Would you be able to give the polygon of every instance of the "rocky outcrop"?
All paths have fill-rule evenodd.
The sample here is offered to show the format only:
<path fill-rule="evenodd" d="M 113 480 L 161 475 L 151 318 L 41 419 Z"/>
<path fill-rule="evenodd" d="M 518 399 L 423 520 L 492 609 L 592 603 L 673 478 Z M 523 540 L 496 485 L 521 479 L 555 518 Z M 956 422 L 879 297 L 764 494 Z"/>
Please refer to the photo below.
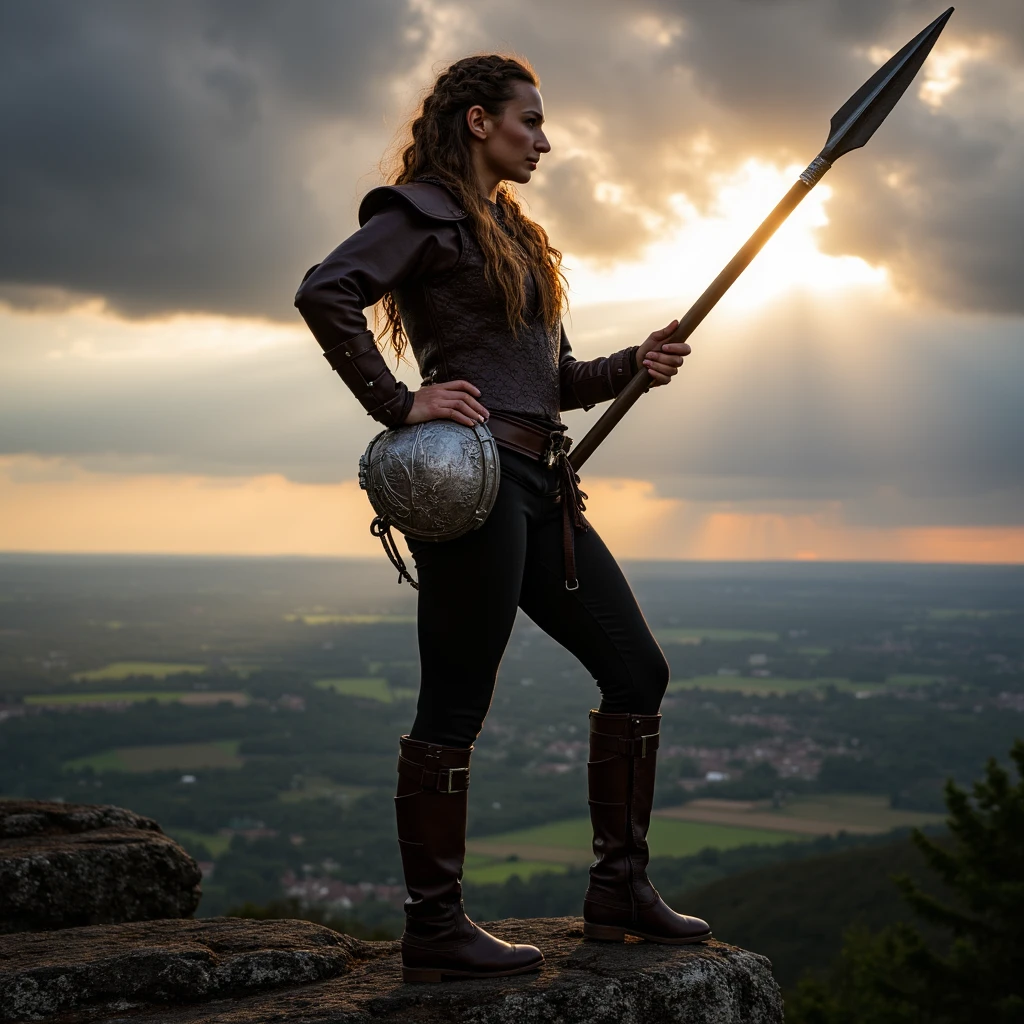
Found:
<path fill-rule="evenodd" d="M 357 940 L 304 920 L 257 922 L 239 919 L 182 920 L 178 919 L 69 929 L 56 932 L 11 935 L 0 938 L 0 1021 L 42 1020 L 71 1012 L 83 1019 L 105 1018 L 113 1010 L 165 1004 L 186 1004 L 248 994 L 275 987 L 304 985 L 346 973 L 358 963 L 357 950 L 365 961 L 372 958 Z"/>
<path fill-rule="evenodd" d="M 194 860 L 152 820 L 117 807 L 3 800 L 0 804 L 0 933 L 46 930 L 93 924 L 190 917 L 199 904 L 201 874 Z"/>
<path fill-rule="evenodd" d="M 542 971 L 512 978 L 423 985 L 402 984 L 398 942 L 362 942 L 306 922 L 223 919 L 162 921 L 74 929 L 61 932 L 0 937 L 0 1021 L 44 1020 L 59 1014 L 61 1022 L 148 1022 L 154 1024 L 256 1024 L 271 1020 L 292 1024 L 542 1024 L 782 1024 L 782 1001 L 766 958 L 717 942 L 677 947 L 630 941 L 623 945 L 585 941 L 580 919 L 503 920 L 487 927 L 509 941 L 535 943 L 548 959 Z"/>

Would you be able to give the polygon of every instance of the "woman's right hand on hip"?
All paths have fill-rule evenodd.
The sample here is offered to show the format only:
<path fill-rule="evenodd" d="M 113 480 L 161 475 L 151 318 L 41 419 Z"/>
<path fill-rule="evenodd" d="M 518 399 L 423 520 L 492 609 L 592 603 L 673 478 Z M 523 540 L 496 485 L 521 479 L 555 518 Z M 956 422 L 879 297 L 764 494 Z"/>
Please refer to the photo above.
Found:
<path fill-rule="evenodd" d="M 481 393 L 475 386 L 463 379 L 449 382 L 432 384 L 423 387 L 413 393 L 413 405 L 402 424 L 409 425 L 439 419 L 449 419 L 467 426 L 472 426 L 487 420 L 489 413 L 478 400 Z"/>

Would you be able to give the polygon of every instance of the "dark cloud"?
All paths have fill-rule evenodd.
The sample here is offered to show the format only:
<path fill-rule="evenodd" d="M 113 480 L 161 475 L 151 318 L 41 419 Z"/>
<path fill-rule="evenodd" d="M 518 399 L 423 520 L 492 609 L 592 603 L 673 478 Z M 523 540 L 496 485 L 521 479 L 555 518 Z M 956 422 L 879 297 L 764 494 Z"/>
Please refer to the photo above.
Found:
<path fill-rule="evenodd" d="M 191 309 L 291 319 L 290 295 L 301 272 L 353 227 L 353 207 L 409 100 L 409 70 L 476 49 L 513 49 L 529 55 L 542 75 L 550 122 L 563 140 L 526 194 L 557 245 L 588 256 L 631 255 L 672 221 L 668 195 L 683 191 L 699 206 L 709 198 L 709 171 L 730 172 L 752 153 L 777 161 L 807 162 L 822 145 L 831 113 L 872 70 L 871 47 L 892 53 L 940 11 L 930 0 L 771 0 L 674 0 L 464 3 L 441 31 L 429 5 L 397 0 L 309 0 L 297 5 L 265 0 L 34 1 L 0 8 L 0 290 L 16 303 L 65 292 L 97 294 L 130 316 Z M 1024 114 L 1018 99 L 1024 70 L 1024 3 L 978 0 L 955 14 L 938 45 L 945 51 L 975 47 L 961 69 L 964 82 L 933 109 L 912 88 L 865 152 L 846 157 L 828 179 L 835 191 L 824 245 L 891 265 L 900 287 L 954 307 L 1011 312 L 1024 311 L 1024 291 L 1018 284 L 1024 234 Z M 594 193 L 606 181 L 617 186 L 620 204 Z"/>
<path fill-rule="evenodd" d="M 332 244 L 349 216 L 354 179 L 368 169 L 369 161 L 339 168 L 352 178 L 333 195 L 333 226 L 309 188 L 310 163 L 317 157 L 316 137 L 365 134 L 381 123 L 387 108 L 386 84 L 421 52 L 425 26 L 402 0 L 369 3 L 308 0 L 300 5 L 260 2 L 67 2 L 40 0 L 3 6 L 0 25 L 0 128 L 6 155 L 0 163 L 0 279 L 17 286 L 43 285 L 103 296 L 118 310 L 137 315 L 192 309 L 291 317 L 291 296 L 305 266 Z"/>

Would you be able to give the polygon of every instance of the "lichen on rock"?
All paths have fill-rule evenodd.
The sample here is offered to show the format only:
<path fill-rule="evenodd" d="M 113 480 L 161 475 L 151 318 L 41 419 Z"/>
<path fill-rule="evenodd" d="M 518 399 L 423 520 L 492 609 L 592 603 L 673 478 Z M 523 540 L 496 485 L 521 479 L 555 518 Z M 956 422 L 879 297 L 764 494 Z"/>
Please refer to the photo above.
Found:
<path fill-rule="evenodd" d="M 0 933 L 44 930 L 96 924 L 192 916 L 199 902 L 201 873 L 195 861 L 150 819 L 118 807 L 52 803 L 36 801 L 0 801 Z"/>

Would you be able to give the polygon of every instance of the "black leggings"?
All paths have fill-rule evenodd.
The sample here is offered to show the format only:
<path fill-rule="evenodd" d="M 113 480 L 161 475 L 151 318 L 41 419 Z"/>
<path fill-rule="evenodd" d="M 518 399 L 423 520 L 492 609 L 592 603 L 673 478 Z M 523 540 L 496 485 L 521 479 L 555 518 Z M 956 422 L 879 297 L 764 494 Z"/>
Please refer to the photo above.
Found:
<path fill-rule="evenodd" d="M 656 714 L 669 681 L 669 667 L 619 567 L 594 529 L 577 532 L 575 546 L 579 588 L 571 592 L 565 588 L 561 505 L 557 501 L 560 471 L 501 447 L 501 484 L 495 505 L 483 527 L 453 541 L 439 543 L 408 541 L 419 575 L 418 636 L 421 665 L 421 685 L 412 737 L 417 740 L 465 748 L 476 740 L 491 702 L 498 668 L 513 627 L 517 606 L 521 608 L 536 624 L 579 659 L 595 679 L 602 695 L 601 712 Z"/>

